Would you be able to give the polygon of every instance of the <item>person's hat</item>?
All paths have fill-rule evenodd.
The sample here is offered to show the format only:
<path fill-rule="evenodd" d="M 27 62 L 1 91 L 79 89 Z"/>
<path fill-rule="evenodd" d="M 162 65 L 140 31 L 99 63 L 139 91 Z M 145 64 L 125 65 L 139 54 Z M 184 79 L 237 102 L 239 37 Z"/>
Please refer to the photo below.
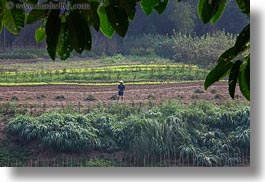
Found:
<path fill-rule="evenodd" d="M 123 83 L 122 79 L 121 81 L 120 79 L 119 83 Z"/>

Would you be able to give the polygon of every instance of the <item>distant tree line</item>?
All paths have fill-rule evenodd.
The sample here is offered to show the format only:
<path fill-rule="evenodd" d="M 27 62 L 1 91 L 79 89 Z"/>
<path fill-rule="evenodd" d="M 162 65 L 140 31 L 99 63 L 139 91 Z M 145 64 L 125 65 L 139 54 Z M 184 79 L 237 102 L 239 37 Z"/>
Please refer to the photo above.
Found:
<path fill-rule="evenodd" d="M 204 25 L 200 20 L 197 14 L 197 8 L 198 0 L 192 0 L 182 1 L 181 3 L 177 3 L 176 0 L 171 0 L 168 5 L 168 7 L 162 15 L 155 12 L 148 16 L 145 15 L 143 11 L 140 11 L 141 6 L 137 6 L 135 20 L 131 22 L 127 37 L 140 37 L 140 35 L 148 34 L 159 35 L 172 35 L 176 32 L 180 32 L 184 34 L 197 35 L 199 36 L 208 33 L 213 33 L 219 30 L 223 30 L 226 32 L 236 34 L 240 32 L 244 26 L 249 20 L 245 15 L 240 12 L 235 1 L 230 0 L 224 13 L 221 19 L 214 25 L 210 24 Z M 6 31 L 0 35 L 0 51 L 6 48 L 19 47 L 46 47 L 45 43 L 37 44 L 35 40 L 34 35 L 36 28 L 40 25 L 37 23 L 33 25 L 27 25 L 21 32 L 18 36 L 13 35 Z M 108 49 L 115 50 L 114 52 L 119 52 L 119 46 L 118 45 L 124 41 L 120 37 L 116 36 L 111 40 L 102 35 L 102 33 L 93 32 L 94 44 L 98 45 L 103 47 L 101 48 L 106 50 L 102 52 L 108 52 Z M 228 19 L 232 21 L 224 21 Z M 102 51 L 101 49 L 98 51 Z"/>

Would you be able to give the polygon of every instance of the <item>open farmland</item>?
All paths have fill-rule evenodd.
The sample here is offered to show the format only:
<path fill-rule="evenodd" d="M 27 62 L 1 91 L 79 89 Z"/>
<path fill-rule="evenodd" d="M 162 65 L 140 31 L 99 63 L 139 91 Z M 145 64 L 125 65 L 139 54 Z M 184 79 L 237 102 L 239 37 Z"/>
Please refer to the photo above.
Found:
<path fill-rule="evenodd" d="M 197 66 L 179 63 L 157 62 L 146 64 L 141 62 L 135 63 L 101 63 L 97 61 L 49 62 L 49 65 L 43 61 L 38 62 L 32 61 L 24 62 L 14 60 L 3 62 L 0 72 L 0 166 L 28 166 L 32 167 L 47 166 L 73 167 L 92 166 L 124 166 L 129 167 L 148 166 L 249 166 L 250 161 L 249 154 L 249 106 L 237 87 L 234 102 L 230 97 L 228 91 L 228 83 L 224 80 L 213 85 L 206 91 L 203 87 L 203 81 L 208 70 Z M 117 101 L 117 86 L 120 79 L 125 81 L 126 87 L 124 101 Z"/>
<path fill-rule="evenodd" d="M 70 105 L 76 109 L 85 110 L 94 105 L 96 105 L 100 102 L 103 104 L 117 103 L 116 97 L 117 93 L 117 85 L 106 86 L 68 85 L 43 85 L 41 86 L 0 86 L 0 94 L 1 98 L 0 103 L 2 107 L 1 109 L 4 113 L 6 104 L 11 103 L 15 104 L 19 110 L 19 108 L 35 109 L 40 110 L 61 109 Z M 227 90 L 227 82 L 220 82 L 216 84 L 207 91 L 203 90 L 203 82 L 185 82 L 181 83 L 161 84 L 142 84 L 138 85 L 132 84 L 126 85 L 125 99 L 124 103 L 138 103 L 151 101 L 159 103 L 171 100 L 178 100 L 184 103 L 189 103 L 198 100 L 206 100 L 218 103 L 224 102 L 226 100 L 231 100 Z M 244 100 L 238 89 L 235 98 Z"/>

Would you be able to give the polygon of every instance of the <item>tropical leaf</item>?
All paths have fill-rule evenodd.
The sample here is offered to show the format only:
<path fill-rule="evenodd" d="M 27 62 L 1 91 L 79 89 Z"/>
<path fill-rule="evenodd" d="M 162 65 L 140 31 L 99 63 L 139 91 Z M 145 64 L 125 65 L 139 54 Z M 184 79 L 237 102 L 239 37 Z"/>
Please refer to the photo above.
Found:
<path fill-rule="evenodd" d="M 108 19 L 107 14 L 106 16 L 106 11 L 104 6 L 101 6 L 98 11 L 99 16 L 100 20 L 100 29 L 102 33 L 106 36 L 110 38 L 113 36 L 115 31 Z"/>
<path fill-rule="evenodd" d="M 240 67 L 242 63 L 243 62 L 239 60 L 235 62 L 232 67 L 229 77 L 229 82 L 228 80 L 229 86 L 229 92 L 230 96 L 234 99 L 234 97 L 236 85 L 238 78 Z"/>
<path fill-rule="evenodd" d="M 73 49 L 71 46 L 70 37 L 70 31 L 68 25 L 66 23 L 62 23 L 61 25 L 61 29 L 59 35 L 58 43 L 56 51 L 58 56 L 61 60 L 66 60 L 70 55 Z"/>
<path fill-rule="evenodd" d="M 247 15 L 250 16 L 250 0 L 236 0 L 237 3 L 242 12 Z"/>
<path fill-rule="evenodd" d="M 168 2 L 168 0 L 159 0 L 159 4 L 155 7 L 156 11 L 160 14 L 163 13 L 167 6 Z"/>
<path fill-rule="evenodd" d="M 46 18 L 49 12 L 48 10 L 46 10 L 34 9 L 30 11 L 28 15 L 27 13 L 26 19 L 26 23 L 28 24 L 32 24 L 45 18 Z"/>
<path fill-rule="evenodd" d="M 87 20 L 82 17 L 77 11 L 72 11 L 69 16 L 68 16 L 66 21 L 68 24 L 69 29 L 70 33 L 70 38 L 71 46 L 74 50 L 80 54 L 86 49 L 90 49 L 91 47 L 91 43 L 92 43 L 90 31 Z"/>
<path fill-rule="evenodd" d="M 136 2 L 139 0 L 131 0 L 129 1 L 119 0 L 119 4 L 121 8 L 122 8 L 126 11 L 127 15 L 131 21 L 132 20 L 133 20 L 135 16 L 136 10 Z"/>
<path fill-rule="evenodd" d="M 58 43 L 60 30 L 61 30 L 61 20 L 59 16 L 60 15 L 60 11 L 58 10 L 52 10 L 49 15 L 48 18 L 45 31 L 46 32 L 46 36 L 47 50 L 50 56 L 54 61 L 56 57 L 56 51 Z"/>
<path fill-rule="evenodd" d="M 240 89 L 242 93 L 248 101 L 249 99 L 250 101 L 250 55 L 248 55 L 244 60 L 244 61 L 240 68 L 239 75 L 239 83 Z"/>
<path fill-rule="evenodd" d="M 109 5 L 111 6 L 106 7 L 106 13 L 109 21 L 111 25 L 118 34 L 119 35 L 123 37 L 126 35 L 128 29 L 129 23 L 128 17 L 126 11 L 118 6 L 113 6 Z"/>
<path fill-rule="evenodd" d="M 235 54 L 238 54 L 243 51 L 247 48 L 248 48 L 250 39 L 250 24 L 248 24 L 241 32 L 238 37 L 235 44 L 234 48 Z"/>
<path fill-rule="evenodd" d="M 207 76 L 204 84 L 205 89 L 206 89 L 211 85 L 217 81 L 218 81 L 222 78 L 223 78 L 228 74 L 231 69 L 233 65 L 233 63 L 229 61 L 226 61 L 222 62 L 218 62 L 218 63 L 210 72 Z"/>
<path fill-rule="evenodd" d="M 36 29 L 35 34 L 35 39 L 37 43 L 39 43 L 43 41 L 44 41 L 45 37 L 46 39 L 45 28 L 41 26 L 40 27 Z"/>
<path fill-rule="evenodd" d="M 0 34 L 2 32 L 2 28 L 3 24 L 2 25 L 3 13 L 4 13 L 2 3 L 0 0 Z"/>
<path fill-rule="evenodd" d="M 3 11 L 3 15 L 2 20 L 3 24 L 4 24 L 8 31 L 16 35 L 19 34 L 20 30 L 24 27 L 25 19 L 25 10 L 23 9 L 9 8 L 5 8 Z M 13 2 L 13 1 L 8 2 L 11 3 L 15 3 L 18 1 Z"/>
<path fill-rule="evenodd" d="M 159 5 L 159 0 L 141 0 L 141 4 L 140 2 L 141 7 L 145 13 L 146 15 L 150 15 L 155 7 Z"/>
<path fill-rule="evenodd" d="M 210 0 L 212 1 L 206 0 L 199 0 L 198 7 L 198 13 L 200 18 L 205 24 L 209 22 L 210 22 L 213 24 L 217 22 L 220 18 L 226 6 L 227 2 L 227 0 Z"/>

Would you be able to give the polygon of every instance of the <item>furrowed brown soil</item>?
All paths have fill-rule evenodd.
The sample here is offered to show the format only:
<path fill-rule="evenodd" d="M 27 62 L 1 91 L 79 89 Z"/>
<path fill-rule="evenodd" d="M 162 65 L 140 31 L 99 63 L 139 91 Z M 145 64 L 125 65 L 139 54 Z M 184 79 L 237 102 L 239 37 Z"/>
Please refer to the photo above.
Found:
<path fill-rule="evenodd" d="M 0 86 L 0 104 L 13 102 L 17 104 L 17 107 L 38 108 L 43 108 L 48 110 L 53 109 L 60 109 L 68 105 L 77 107 L 81 110 L 94 105 L 100 101 L 105 105 L 112 103 L 116 103 L 119 101 L 111 99 L 111 97 L 117 95 L 117 86 L 96 86 L 74 85 L 45 85 L 41 86 Z M 184 103 L 192 102 L 198 100 L 207 100 L 219 103 L 227 100 L 231 100 L 230 95 L 229 97 L 227 82 L 219 82 L 212 86 L 206 91 L 203 88 L 203 82 L 188 82 L 184 83 L 164 84 L 142 85 L 126 85 L 126 89 L 123 102 L 128 103 L 133 103 L 146 102 L 151 99 L 159 103 L 163 101 L 178 99 Z M 244 98 L 238 90 L 236 90 L 235 98 L 239 99 Z M 89 96 L 96 99 L 93 101 L 85 99 Z M 59 98 L 63 96 L 63 100 Z"/>

